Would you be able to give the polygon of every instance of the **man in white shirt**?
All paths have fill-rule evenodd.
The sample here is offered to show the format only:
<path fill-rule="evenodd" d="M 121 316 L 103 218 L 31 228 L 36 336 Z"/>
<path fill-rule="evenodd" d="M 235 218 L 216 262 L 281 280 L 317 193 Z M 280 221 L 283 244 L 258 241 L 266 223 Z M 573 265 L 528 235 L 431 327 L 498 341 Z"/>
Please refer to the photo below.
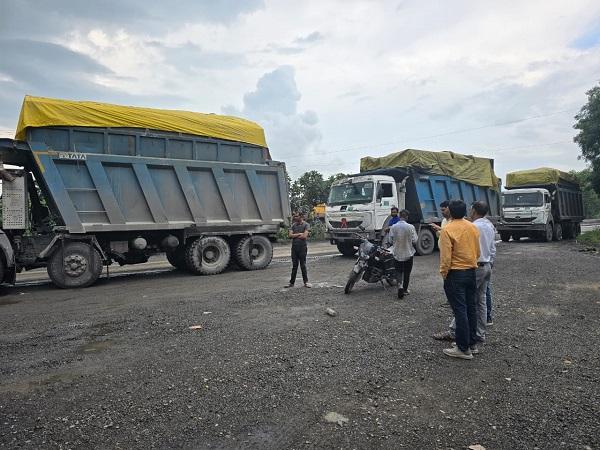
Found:
<path fill-rule="evenodd" d="M 449 201 L 442 201 L 439 205 L 442 216 L 442 221 L 440 226 L 434 223 L 430 224 L 432 229 L 435 231 L 438 238 L 440 237 L 441 230 L 451 221 L 451 218 L 449 210 Z"/>
<path fill-rule="evenodd" d="M 493 266 L 496 255 L 496 251 L 495 238 L 496 232 L 492 223 L 485 217 L 490 209 L 484 201 L 475 201 L 471 207 L 470 216 L 473 223 L 479 230 L 479 235 L 480 257 L 478 261 L 478 266 L 476 270 L 476 278 L 477 320 L 477 340 L 482 343 L 485 341 L 487 317 L 487 310 L 486 293 L 491 276 Z"/>
<path fill-rule="evenodd" d="M 417 234 L 414 226 L 408 223 L 409 212 L 405 209 L 399 212 L 400 220 L 390 228 L 389 236 L 392 243 L 392 251 L 395 261 L 397 275 L 398 289 L 398 298 L 401 299 L 407 293 L 413 264 L 413 259 L 415 252 L 415 245 L 417 241 Z"/>

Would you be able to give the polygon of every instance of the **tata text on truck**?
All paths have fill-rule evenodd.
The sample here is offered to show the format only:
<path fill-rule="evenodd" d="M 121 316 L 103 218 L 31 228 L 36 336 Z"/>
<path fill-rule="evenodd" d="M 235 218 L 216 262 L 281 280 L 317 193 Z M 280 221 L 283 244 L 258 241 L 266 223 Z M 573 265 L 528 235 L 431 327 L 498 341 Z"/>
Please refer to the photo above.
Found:
<path fill-rule="evenodd" d="M 289 201 L 284 164 L 271 160 L 262 128 L 255 123 L 234 117 L 32 97 L 25 97 L 15 139 L 0 139 L 0 155 L 3 163 L 20 168 L 2 170 L 3 188 L 3 222 L 0 234 L 0 282 L 15 282 L 16 272 L 46 266 L 51 280 L 60 287 L 85 287 L 96 281 L 105 265 L 144 263 L 153 253 L 165 252 L 171 265 L 195 274 L 214 274 L 222 272 L 233 258 L 242 269 L 262 269 L 272 260 L 272 241 L 289 216 Z"/>
<path fill-rule="evenodd" d="M 584 217 L 583 208 L 582 192 L 579 184 L 575 178 L 569 174 L 552 168 L 539 168 L 535 169 L 507 173 L 506 189 L 502 194 L 502 215 L 498 226 L 498 230 L 503 241 L 508 242 L 512 236 L 514 241 L 524 237 L 546 241 L 575 238 L 581 231 L 580 224 Z"/>
<path fill-rule="evenodd" d="M 494 222 L 500 216 L 500 183 L 493 170 L 493 160 L 449 152 L 437 152 L 409 149 L 380 158 L 365 157 L 361 159 L 361 173 L 339 180 L 332 185 L 326 209 L 326 223 L 331 243 L 336 245 L 341 253 L 349 256 L 355 254 L 358 241 L 353 233 L 358 233 L 372 240 L 380 240 L 390 218 L 390 207 L 395 206 L 410 211 L 409 222 L 414 224 L 418 233 L 417 252 L 421 255 L 430 254 L 435 248 L 436 238 L 430 224 L 440 224 L 443 219 L 438 205 L 444 200 L 461 199 L 468 203 L 481 199 L 490 205 L 490 217 Z"/>

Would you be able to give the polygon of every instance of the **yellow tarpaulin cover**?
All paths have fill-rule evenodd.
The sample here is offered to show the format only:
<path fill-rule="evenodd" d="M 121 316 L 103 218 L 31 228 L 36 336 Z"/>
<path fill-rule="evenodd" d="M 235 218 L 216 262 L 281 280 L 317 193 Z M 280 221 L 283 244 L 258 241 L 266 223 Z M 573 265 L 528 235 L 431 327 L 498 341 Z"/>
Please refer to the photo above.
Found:
<path fill-rule="evenodd" d="M 507 174 L 506 179 L 506 187 L 508 188 L 521 186 L 534 185 L 556 184 L 563 180 L 572 183 L 578 184 L 577 179 L 568 173 L 556 169 L 543 167 L 541 168 L 512 172 Z"/>
<path fill-rule="evenodd" d="M 236 141 L 267 147 L 263 128 L 253 122 L 243 119 L 234 117 L 174 110 L 166 110 L 125 106 L 85 101 L 71 101 L 39 97 L 25 96 L 15 137 L 18 140 L 26 140 L 26 129 L 30 127 L 63 126 L 139 128 L 157 130 L 170 131 Z"/>
<path fill-rule="evenodd" d="M 382 157 L 367 157 L 361 158 L 360 165 L 361 172 L 384 168 L 419 168 L 434 174 L 450 176 L 480 186 L 488 187 L 499 190 L 498 178 L 493 171 L 492 160 L 484 158 L 444 151 L 439 152 L 409 149 Z"/>

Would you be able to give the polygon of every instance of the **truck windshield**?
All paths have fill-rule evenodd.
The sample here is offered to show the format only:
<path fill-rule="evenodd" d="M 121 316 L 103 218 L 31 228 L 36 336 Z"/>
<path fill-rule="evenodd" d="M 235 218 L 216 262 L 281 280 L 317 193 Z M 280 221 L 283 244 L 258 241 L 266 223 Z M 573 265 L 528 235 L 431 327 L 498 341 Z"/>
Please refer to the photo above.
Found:
<path fill-rule="evenodd" d="M 532 192 L 530 193 L 516 193 L 512 194 L 508 193 L 503 194 L 503 206 L 508 207 L 535 206 L 543 206 L 543 194 L 540 192 Z"/>
<path fill-rule="evenodd" d="M 369 203 L 373 201 L 373 182 L 359 182 L 355 183 L 351 183 L 332 186 L 329 196 L 328 203 L 330 205 L 353 203 Z"/>

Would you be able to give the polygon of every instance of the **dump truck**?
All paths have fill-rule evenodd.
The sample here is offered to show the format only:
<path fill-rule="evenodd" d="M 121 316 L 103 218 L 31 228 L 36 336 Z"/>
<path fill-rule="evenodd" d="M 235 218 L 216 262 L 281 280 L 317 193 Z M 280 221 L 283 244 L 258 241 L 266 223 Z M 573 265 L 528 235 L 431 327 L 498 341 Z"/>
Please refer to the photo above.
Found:
<path fill-rule="evenodd" d="M 430 224 L 441 224 L 443 218 L 439 206 L 442 201 L 459 198 L 469 204 L 478 200 L 485 201 L 490 207 L 490 218 L 494 223 L 500 217 L 500 181 L 493 171 L 493 160 L 450 152 L 436 152 L 421 150 L 407 149 L 381 158 L 366 157 L 361 159 L 361 172 L 335 182 L 331 187 L 326 209 L 326 222 L 328 237 L 343 255 L 350 256 L 355 254 L 357 245 L 356 233 L 374 241 L 381 241 L 390 218 L 391 206 L 409 210 L 409 222 L 414 225 L 418 234 L 416 250 L 419 255 L 431 254 L 436 246 L 436 234 Z"/>
<path fill-rule="evenodd" d="M 210 275 L 220 273 L 233 261 L 244 270 L 264 269 L 272 260 L 272 243 L 279 229 L 288 223 L 290 214 L 289 197 L 284 164 L 271 159 L 262 128 L 253 122 L 229 116 L 122 106 L 91 102 L 78 102 L 27 96 L 24 100 L 15 139 L 0 139 L 0 160 L 6 166 L 2 171 L 2 228 L 0 232 L 0 282 L 14 283 L 18 272 L 46 266 L 51 282 L 62 288 L 86 287 L 94 283 L 102 273 L 104 266 L 145 263 L 152 254 L 164 252 L 171 265 L 194 274 Z"/>
<path fill-rule="evenodd" d="M 312 215 L 314 220 L 318 220 L 324 223 L 325 217 L 326 203 L 319 203 L 313 207 Z"/>
<path fill-rule="evenodd" d="M 534 169 L 512 172 L 507 174 L 505 190 L 502 194 L 502 214 L 498 226 L 498 231 L 502 240 L 507 242 L 511 239 L 518 240 L 524 237 L 546 241 L 569 239 L 575 238 L 581 231 L 581 223 L 584 218 L 582 191 L 576 178 L 567 173 L 551 168 L 542 167 Z"/>

